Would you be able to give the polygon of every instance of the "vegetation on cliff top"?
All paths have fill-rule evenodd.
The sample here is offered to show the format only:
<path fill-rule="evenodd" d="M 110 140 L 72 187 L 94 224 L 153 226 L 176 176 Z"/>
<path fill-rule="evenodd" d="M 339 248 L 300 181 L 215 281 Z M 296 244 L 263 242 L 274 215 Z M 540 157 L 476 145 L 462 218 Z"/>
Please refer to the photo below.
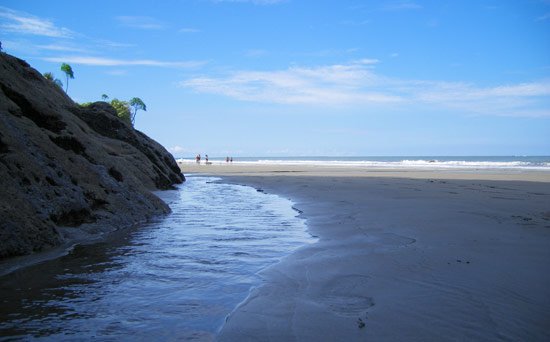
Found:
<path fill-rule="evenodd" d="M 47 80 L 52 82 L 54 83 L 61 88 L 63 88 L 63 84 L 59 79 L 55 78 L 54 74 L 50 72 L 45 72 L 43 75 Z"/>
<path fill-rule="evenodd" d="M 129 123 L 133 126 L 135 122 L 135 117 L 138 110 L 142 110 L 146 111 L 146 105 L 139 97 L 135 97 L 128 101 L 120 100 L 114 97 L 109 103 L 116 111 L 118 117 Z M 92 102 L 81 103 L 80 106 L 86 107 L 91 106 Z M 109 98 L 106 94 L 102 94 L 102 99 L 105 103 L 108 98 Z"/>
<path fill-rule="evenodd" d="M 125 101 L 114 98 L 110 101 L 110 105 L 115 109 L 118 117 L 129 123 L 133 126 L 135 122 L 135 118 L 137 114 L 138 110 L 146 111 L 146 104 L 138 97 L 134 97 L 128 101 Z M 74 72 L 72 68 L 69 64 L 63 63 L 60 68 L 66 74 L 66 84 L 65 93 L 68 89 L 69 78 L 74 79 Z M 63 84 L 60 80 L 56 78 L 52 72 L 47 72 L 42 75 L 48 80 L 63 88 Z M 101 94 L 102 101 L 107 102 L 109 96 L 105 94 Z M 86 102 L 79 105 L 86 107 L 92 104 L 92 102 Z"/>

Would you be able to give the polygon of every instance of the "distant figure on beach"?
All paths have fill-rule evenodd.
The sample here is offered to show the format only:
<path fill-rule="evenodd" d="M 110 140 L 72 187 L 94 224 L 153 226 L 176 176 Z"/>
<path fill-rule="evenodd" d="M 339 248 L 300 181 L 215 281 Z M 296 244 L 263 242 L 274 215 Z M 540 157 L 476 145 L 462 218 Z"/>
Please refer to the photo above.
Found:
<path fill-rule="evenodd" d="M 226 157 L 226 163 L 229 163 L 229 159 L 230 161 L 229 157 Z"/>
<path fill-rule="evenodd" d="M 205 162 L 208 163 L 208 156 L 206 153 L 205 158 Z"/>
<path fill-rule="evenodd" d="M 230 162 L 232 163 L 233 162 L 233 158 L 231 156 L 230 158 Z"/>
<path fill-rule="evenodd" d="M 196 159 L 196 163 L 199 164 L 200 164 L 201 157 L 200 154 L 197 154 Z"/>

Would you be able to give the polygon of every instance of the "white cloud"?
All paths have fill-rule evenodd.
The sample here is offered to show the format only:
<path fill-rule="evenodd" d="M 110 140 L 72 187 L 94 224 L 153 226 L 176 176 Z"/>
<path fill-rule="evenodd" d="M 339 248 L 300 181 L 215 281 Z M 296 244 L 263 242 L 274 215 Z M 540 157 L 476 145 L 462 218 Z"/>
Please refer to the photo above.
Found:
<path fill-rule="evenodd" d="M 373 65 L 379 61 L 370 59 L 364 59 L 352 63 L 311 67 L 292 67 L 285 70 L 261 71 L 239 71 L 215 77 L 205 76 L 188 79 L 179 83 L 180 87 L 188 88 L 200 93 L 216 94 L 244 101 L 295 105 L 332 106 L 358 106 L 364 110 L 385 108 L 396 109 L 404 109 L 419 105 L 430 109 L 457 110 L 463 113 L 474 114 L 517 116 L 550 116 L 550 80 L 526 83 L 501 85 L 492 87 L 482 87 L 466 83 L 400 79 L 387 77 L 374 72 Z"/>
<path fill-rule="evenodd" d="M 366 59 L 346 65 L 333 65 L 310 68 L 294 67 L 286 70 L 276 71 L 243 71 L 234 73 L 226 77 L 202 77 L 191 79 L 181 82 L 180 86 L 194 89 L 199 92 L 223 95 L 245 101 L 268 102 L 291 104 L 321 104 L 372 103 L 393 103 L 401 101 L 400 97 L 392 94 L 385 94 L 373 89 L 365 89 L 358 91 L 361 87 L 377 83 L 377 76 L 370 71 L 369 65 L 377 61 Z"/>
<path fill-rule="evenodd" d="M 56 38 L 55 42 L 49 44 L 37 45 L 20 37 L 14 35 L 18 39 L 10 41 L 10 49 L 28 53 L 30 51 L 35 54 L 42 50 L 56 51 L 75 52 L 85 53 L 87 51 L 109 48 L 126 48 L 135 46 L 134 44 L 120 43 L 102 39 L 95 39 L 63 27 L 56 26 L 51 20 L 42 18 L 26 13 L 17 11 L 4 7 L 0 6 L 0 30 L 17 34 L 41 36 Z M 3 43 L 7 43 L 8 41 L 4 39 Z M 73 38 L 79 37 L 78 41 Z"/>
<path fill-rule="evenodd" d="M 207 63 L 204 61 L 162 61 L 145 59 L 139 60 L 128 60 L 107 58 L 88 56 L 62 56 L 60 57 L 48 57 L 42 58 L 42 60 L 59 63 L 67 63 L 97 66 L 147 66 L 158 67 L 181 68 L 197 68 Z"/>
<path fill-rule="evenodd" d="M 151 30 L 157 30 L 165 28 L 163 23 L 154 18 L 146 16 L 118 16 L 114 18 L 122 25 L 127 27 L 140 29 Z"/>
<path fill-rule="evenodd" d="M 70 38 L 75 34 L 70 30 L 62 27 L 58 27 L 50 20 L 41 18 L 22 12 L 12 10 L 4 7 L 0 7 L 0 28 L 6 31 L 24 34 L 43 36 L 59 38 Z"/>
<path fill-rule="evenodd" d="M 380 61 L 377 59 L 371 59 L 363 58 L 365 59 L 360 59 L 354 62 L 355 63 L 357 64 L 370 65 L 378 64 Z"/>
<path fill-rule="evenodd" d="M 168 148 L 168 151 L 172 153 L 181 153 L 190 152 L 189 150 L 185 148 L 178 145 Z"/>

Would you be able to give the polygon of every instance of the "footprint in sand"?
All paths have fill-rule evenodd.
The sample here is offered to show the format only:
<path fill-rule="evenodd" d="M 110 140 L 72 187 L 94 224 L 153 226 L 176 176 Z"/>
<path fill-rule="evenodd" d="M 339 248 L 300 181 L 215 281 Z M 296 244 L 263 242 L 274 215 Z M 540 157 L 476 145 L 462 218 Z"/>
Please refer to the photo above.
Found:
<path fill-rule="evenodd" d="M 357 275 L 352 275 L 339 278 L 333 281 L 328 282 L 325 290 L 320 292 L 328 294 L 316 300 L 330 311 L 340 316 L 349 317 L 355 317 L 363 315 L 368 309 L 374 305 L 374 301 L 372 297 L 367 296 L 364 294 L 369 277 Z"/>

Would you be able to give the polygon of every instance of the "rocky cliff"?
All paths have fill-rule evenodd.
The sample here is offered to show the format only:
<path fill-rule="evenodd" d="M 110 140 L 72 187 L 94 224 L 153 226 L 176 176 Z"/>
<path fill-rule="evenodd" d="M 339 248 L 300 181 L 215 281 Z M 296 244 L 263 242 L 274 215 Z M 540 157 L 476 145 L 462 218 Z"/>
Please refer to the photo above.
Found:
<path fill-rule="evenodd" d="M 0 52 L 0 258 L 27 254 L 47 249 L 64 243 L 97 236 L 110 231 L 145 221 L 152 216 L 169 212 L 169 208 L 150 191 L 170 188 L 173 184 L 183 182 L 184 178 L 172 156 L 162 146 L 117 117 L 113 108 L 106 103 L 98 102 L 86 107 L 81 107 L 73 102 L 59 87 L 46 79 L 24 61 Z"/>

